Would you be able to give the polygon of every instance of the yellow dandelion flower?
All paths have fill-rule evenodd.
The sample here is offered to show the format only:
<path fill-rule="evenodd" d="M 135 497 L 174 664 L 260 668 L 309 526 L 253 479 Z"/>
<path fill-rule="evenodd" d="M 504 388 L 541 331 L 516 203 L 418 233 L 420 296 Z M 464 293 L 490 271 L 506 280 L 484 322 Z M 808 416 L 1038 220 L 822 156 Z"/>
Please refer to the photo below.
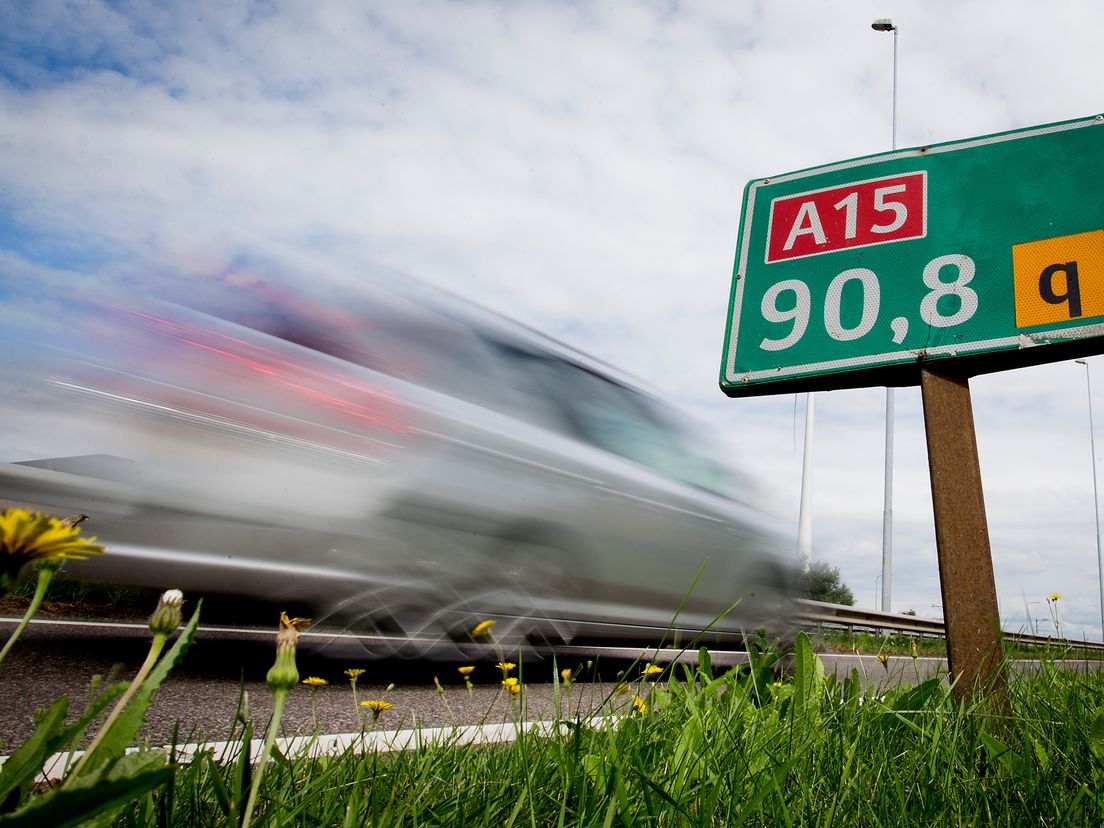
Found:
<path fill-rule="evenodd" d="M 493 620 L 484 620 L 475 626 L 475 627 L 471 632 L 471 638 L 478 638 L 488 634 L 494 626 L 496 622 Z"/>
<path fill-rule="evenodd" d="M 329 685 L 328 681 L 322 678 L 312 676 L 303 680 L 301 683 L 315 688 Z"/>
<path fill-rule="evenodd" d="M 515 687 L 519 685 L 519 680 L 515 677 L 506 677 L 501 683 L 505 686 L 509 688 Z"/>
<path fill-rule="evenodd" d="M 648 713 L 648 707 L 646 702 L 640 696 L 634 695 L 632 701 L 633 708 L 639 713 L 643 715 Z"/>
<path fill-rule="evenodd" d="M 1058 601 L 1062 596 L 1058 593 L 1051 593 L 1047 598 L 1048 601 L 1053 602 Z"/>
<path fill-rule="evenodd" d="M 884 665 L 888 662 L 888 656 L 884 653 L 879 653 L 876 657 L 879 662 Z"/>
<path fill-rule="evenodd" d="M 496 666 L 505 673 L 507 673 L 515 668 L 516 666 L 513 662 L 499 662 Z"/>
<path fill-rule="evenodd" d="M 17 508 L 0 512 L 0 594 L 6 594 L 15 583 L 25 565 L 33 561 L 60 563 L 64 560 L 84 560 L 90 556 L 102 554 L 105 547 L 95 543 L 96 538 L 80 538 L 79 520 L 67 519 L 63 520 Z"/>
<path fill-rule="evenodd" d="M 361 701 L 360 705 L 369 709 L 375 712 L 381 712 L 393 709 L 394 705 L 384 700 L 376 699 Z"/>
<path fill-rule="evenodd" d="M 513 684 L 508 687 L 509 690 L 512 695 L 518 695 L 521 691 L 521 687 L 517 684 Z"/>
<path fill-rule="evenodd" d="M 565 668 L 560 672 L 561 680 L 565 683 L 570 682 L 572 677 L 572 672 L 571 668 Z"/>
<path fill-rule="evenodd" d="M 654 664 L 650 664 L 643 668 L 643 675 L 648 676 L 658 675 L 663 672 L 663 668 L 659 666 Z"/>
<path fill-rule="evenodd" d="M 355 679 L 365 673 L 365 669 L 361 668 L 351 668 L 344 671 L 345 675 L 351 679 Z"/>
<path fill-rule="evenodd" d="M 373 723 L 377 722 L 381 714 L 386 711 L 394 708 L 395 706 L 384 700 L 376 699 L 361 701 L 360 705 L 371 710 L 373 718 Z"/>
<path fill-rule="evenodd" d="M 783 687 L 783 683 L 780 681 L 774 681 L 771 686 L 776 689 L 780 689 Z"/>
<path fill-rule="evenodd" d="M 461 675 L 466 677 L 471 675 L 475 668 L 475 667 L 471 665 L 457 667 L 458 671 Z"/>

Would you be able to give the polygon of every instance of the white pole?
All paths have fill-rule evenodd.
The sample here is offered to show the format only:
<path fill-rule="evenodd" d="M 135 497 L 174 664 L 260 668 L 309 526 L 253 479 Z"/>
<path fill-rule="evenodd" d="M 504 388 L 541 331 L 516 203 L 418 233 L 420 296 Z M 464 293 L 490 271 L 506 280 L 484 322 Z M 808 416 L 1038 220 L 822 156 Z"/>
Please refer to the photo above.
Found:
<path fill-rule="evenodd" d="M 886 393 L 885 460 L 884 486 L 882 577 L 881 610 L 885 612 L 891 612 L 892 576 L 892 514 L 893 460 L 894 396 L 894 388 L 887 386 Z M 891 148 L 896 150 L 897 90 L 897 49 L 898 27 L 888 20 L 878 20 L 872 26 L 878 31 L 893 31 L 893 62 L 891 136 Z"/>
<path fill-rule="evenodd" d="M 886 395 L 885 463 L 884 484 L 882 575 L 882 586 L 881 609 L 885 612 L 891 612 L 892 562 L 893 480 L 894 404 L 895 400 L 893 388 L 887 388 Z"/>
<path fill-rule="evenodd" d="M 1094 491 L 1094 504 L 1099 588 L 1102 640 L 1104 640 L 1104 555 L 1102 555 L 1097 474 L 1091 384 L 1089 366 L 1085 360 L 1075 360 L 1085 368 L 1090 426 L 1090 441 Z"/>
<path fill-rule="evenodd" d="M 814 395 L 809 391 L 806 395 L 806 403 L 803 460 L 798 536 L 798 551 L 803 572 L 808 572 L 811 564 L 811 485 L 814 411 Z"/>

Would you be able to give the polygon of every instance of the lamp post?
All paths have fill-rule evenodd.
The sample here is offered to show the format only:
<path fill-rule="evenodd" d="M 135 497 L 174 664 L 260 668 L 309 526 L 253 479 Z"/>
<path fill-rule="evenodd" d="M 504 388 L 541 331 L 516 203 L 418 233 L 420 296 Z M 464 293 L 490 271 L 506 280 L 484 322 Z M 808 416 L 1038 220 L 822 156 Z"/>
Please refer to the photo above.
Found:
<path fill-rule="evenodd" d="M 814 407 L 814 394 L 810 391 L 806 396 L 806 402 L 802 478 L 799 512 L 798 549 L 802 572 L 809 572 L 811 564 L 811 551 L 812 547 L 811 534 L 811 489 Z"/>
<path fill-rule="evenodd" d="M 1085 370 L 1090 428 L 1090 443 L 1094 490 L 1094 506 L 1099 587 L 1102 640 L 1104 640 L 1104 557 L 1101 550 L 1101 539 L 1098 486 L 1097 476 L 1091 383 L 1089 367 L 1085 360 L 1075 360 L 1076 363 L 1083 366 Z"/>
<path fill-rule="evenodd" d="M 892 571 L 893 434 L 894 420 L 894 388 L 887 386 L 886 393 L 885 460 L 884 485 L 883 540 L 882 565 L 882 611 L 891 611 Z M 893 32 L 893 80 L 892 84 L 891 149 L 896 150 L 897 92 L 897 47 L 898 27 L 889 19 L 877 19 L 871 25 L 873 30 L 881 32 Z"/>
<path fill-rule="evenodd" d="M 1038 635 L 1038 621 L 1032 618 L 1030 610 L 1030 605 L 1042 604 L 1042 601 L 1025 601 L 1025 612 L 1027 619 L 1029 632 Z"/>

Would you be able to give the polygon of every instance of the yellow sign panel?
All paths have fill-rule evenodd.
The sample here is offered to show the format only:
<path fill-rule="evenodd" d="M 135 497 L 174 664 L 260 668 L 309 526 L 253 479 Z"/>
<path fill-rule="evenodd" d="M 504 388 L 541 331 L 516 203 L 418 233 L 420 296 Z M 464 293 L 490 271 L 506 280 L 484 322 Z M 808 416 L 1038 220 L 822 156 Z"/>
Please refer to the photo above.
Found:
<path fill-rule="evenodd" d="M 1021 328 L 1104 315 L 1104 229 L 1012 245 L 1016 325 Z"/>

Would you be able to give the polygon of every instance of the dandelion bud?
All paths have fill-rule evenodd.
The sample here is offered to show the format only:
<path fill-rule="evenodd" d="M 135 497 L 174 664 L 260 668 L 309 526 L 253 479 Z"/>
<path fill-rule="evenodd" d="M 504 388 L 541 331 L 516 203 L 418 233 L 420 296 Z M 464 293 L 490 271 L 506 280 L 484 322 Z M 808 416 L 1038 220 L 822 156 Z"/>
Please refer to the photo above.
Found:
<path fill-rule="evenodd" d="M 249 692 L 243 689 L 241 701 L 237 714 L 237 720 L 243 725 L 249 724 L 250 719 L 250 699 Z"/>
<path fill-rule="evenodd" d="M 296 648 L 299 637 L 299 627 L 307 623 L 310 619 L 298 618 L 290 619 L 285 612 L 281 612 L 280 619 L 280 624 L 276 639 L 277 651 L 275 663 L 268 673 L 266 679 L 268 686 L 274 690 L 289 690 L 299 682 L 299 675 L 295 661 Z"/>
<path fill-rule="evenodd" d="M 158 604 L 149 621 L 149 627 L 152 633 L 156 634 L 167 635 L 171 634 L 181 622 L 183 597 L 183 593 L 177 589 L 171 589 L 162 594 Z"/>

